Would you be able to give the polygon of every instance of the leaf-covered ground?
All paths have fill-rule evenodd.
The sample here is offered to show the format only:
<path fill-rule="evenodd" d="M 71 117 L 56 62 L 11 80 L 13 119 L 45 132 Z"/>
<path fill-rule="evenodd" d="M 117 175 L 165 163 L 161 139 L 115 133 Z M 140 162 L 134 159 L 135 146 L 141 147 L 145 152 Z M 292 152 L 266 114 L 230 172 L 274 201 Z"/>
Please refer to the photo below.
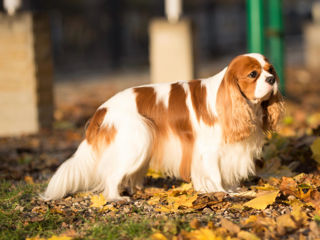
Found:
<path fill-rule="evenodd" d="M 150 170 L 145 179 L 145 188 L 131 196 L 131 202 L 107 202 L 100 194 L 80 193 L 69 196 L 61 200 L 44 202 L 37 196 L 44 190 L 48 179 L 61 162 L 72 154 L 84 135 L 83 128 L 88 117 L 94 112 L 94 108 L 112 93 L 120 90 L 115 87 L 107 92 L 97 85 L 89 92 L 82 91 L 81 98 L 76 93 L 72 96 L 59 96 L 55 118 L 55 128 L 50 131 L 43 131 L 37 135 L 0 139 L 0 239 L 175 239 L 320 239 L 320 90 L 319 79 L 313 79 L 309 73 L 301 69 L 288 71 L 288 76 L 292 81 L 288 82 L 287 111 L 278 135 L 268 136 L 262 158 L 256 161 L 257 175 L 242 183 L 239 193 L 235 194 L 216 193 L 208 194 L 200 194 L 193 191 L 191 184 L 164 177 Z M 99 89 L 96 95 L 93 89 Z"/>

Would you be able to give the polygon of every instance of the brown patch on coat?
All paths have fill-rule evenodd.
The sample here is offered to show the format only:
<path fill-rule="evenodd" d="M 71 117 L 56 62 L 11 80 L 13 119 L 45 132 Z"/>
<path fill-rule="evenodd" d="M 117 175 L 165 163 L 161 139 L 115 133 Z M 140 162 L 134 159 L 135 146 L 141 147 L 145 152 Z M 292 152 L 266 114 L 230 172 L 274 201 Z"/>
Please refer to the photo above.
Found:
<path fill-rule="evenodd" d="M 207 103 L 207 91 L 206 86 L 202 85 L 200 80 L 194 80 L 192 81 L 188 82 L 190 91 L 193 108 L 196 114 L 198 122 L 202 119 L 204 123 L 210 126 L 213 126 L 215 120 L 213 115 L 208 108 Z"/>
<path fill-rule="evenodd" d="M 232 143 L 243 140 L 251 135 L 251 133 L 255 131 L 257 127 L 257 120 L 252 108 L 247 102 L 247 98 L 252 100 L 256 84 L 256 81 L 261 73 L 261 66 L 257 60 L 251 57 L 245 56 L 239 56 L 232 61 L 229 66 L 218 90 L 216 103 L 219 120 L 222 127 L 224 140 L 228 143 Z M 247 76 L 253 71 L 257 71 L 258 74 L 256 78 L 251 78 Z"/>
<path fill-rule="evenodd" d="M 151 128 L 154 132 L 154 140 L 152 152 L 152 156 L 155 160 L 157 166 L 161 166 L 161 161 L 163 157 L 164 145 L 170 131 L 179 137 L 182 149 L 182 156 L 180 168 L 180 174 L 182 179 L 189 181 L 190 177 L 194 138 L 188 109 L 186 103 L 186 94 L 183 88 L 180 84 L 176 83 L 171 85 L 168 108 L 167 109 L 162 101 L 156 102 L 156 93 L 153 87 L 143 87 L 135 88 L 134 91 L 136 94 L 136 100 L 138 111 L 147 121 L 147 123 L 151 125 Z"/>
<path fill-rule="evenodd" d="M 97 110 L 92 118 L 89 123 L 88 127 L 86 131 L 86 139 L 88 143 L 92 146 L 97 155 L 100 155 L 101 151 L 109 145 L 114 139 L 116 135 L 116 130 L 114 126 L 102 125 L 104 119 L 107 112 L 107 108 L 102 108 Z"/>
<path fill-rule="evenodd" d="M 139 114 L 140 114 L 145 118 L 148 125 L 151 125 L 150 128 L 153 132 L 153 139 L 152 154 L 154 167 L 158 169 L 161 165 L 161 161 L 163 157 L 163 148 L 164 142 L 168 134 L 167 114 L 167 110 L 162 102 L 156 103 L 156 93 L 153 87 L 139 87 L 133 89 L 136 94 L 136 103 Z"/>
<path fill-rule="evenodd" d="M 181 142 L 182 150 L 182 157 L 180 167 L 180 175 L 182 179 L 186 181 L 190 181 L 191 177 L 191 166 L 193 154 L 194 136 L 188 108 L 186 104 L 186 94 L 184 88 L 180 84 L 176 83 L 171 85 L 171 89 L 169 99 L 168 113 L 169 119 L 169 124 L 174 133 L 178 136 Z"/>

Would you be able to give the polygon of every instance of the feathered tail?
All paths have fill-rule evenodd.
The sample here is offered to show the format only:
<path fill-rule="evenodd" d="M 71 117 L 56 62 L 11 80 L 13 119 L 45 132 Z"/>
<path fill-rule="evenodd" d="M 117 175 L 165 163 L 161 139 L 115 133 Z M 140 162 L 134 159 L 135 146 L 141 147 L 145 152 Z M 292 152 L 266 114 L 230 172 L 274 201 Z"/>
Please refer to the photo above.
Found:
<path fill-rule="evenodd" d="M 58 169 L 51 179 L 45 192 L 40 196 L 45 200 L 51 200 L 58 199 L 62 198 L 69 193 L 73 193 L 78 191 L 87 190 L 91 188 L 94 179 L 93 174 L 93 169 L 95 165 L 93 157 L 92 157 L 90 148 L 85 140 L 79 145 L 77 150 L 74 155 L 63 163 Z"/>

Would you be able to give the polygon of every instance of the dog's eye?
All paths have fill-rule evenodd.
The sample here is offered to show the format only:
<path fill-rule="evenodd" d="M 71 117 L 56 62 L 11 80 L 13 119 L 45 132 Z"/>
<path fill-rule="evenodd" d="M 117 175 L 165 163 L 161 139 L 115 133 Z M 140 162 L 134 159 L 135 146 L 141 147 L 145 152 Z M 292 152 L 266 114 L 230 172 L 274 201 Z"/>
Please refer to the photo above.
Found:
<path fill-rule="evenodd" d="M 252 71 L 248 76 L 248 77 L 253 78 L 257 77 L 258 74 L 257 71 Z"/>

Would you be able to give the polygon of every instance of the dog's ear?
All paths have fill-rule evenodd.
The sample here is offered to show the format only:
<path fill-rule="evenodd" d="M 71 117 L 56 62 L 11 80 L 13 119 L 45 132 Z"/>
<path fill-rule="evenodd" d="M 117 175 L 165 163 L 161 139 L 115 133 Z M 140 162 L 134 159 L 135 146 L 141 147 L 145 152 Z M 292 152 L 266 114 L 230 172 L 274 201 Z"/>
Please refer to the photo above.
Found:
<path fill-rule="evenodd" d="M 225 142 L 229 143 L 233 143 L 244 139 L 248 137 L 256 128 L 255 114 L 254 114 L 252 109 L 247 102 L 247 99 L 243 95 L 240 90 L 238 83 L 237 77 L 235 72 L 230 69 L 229 68 L 226 72 L 218 90 L 216 102 L 218 117 L 219 122 L 222 127 L 223 135 Z"/>
<path fill-rule="evenodd" d="M 272 95 L 269 100 L 262 102 L 263 116 L 263 127 L 264 131 L 268 132 L 269 131 L 275 131 L 278 123 L 282 116 L 284 111 L 284 103 L 283 98 L 279 91 L 277 91 L 277 93 Z"/>

